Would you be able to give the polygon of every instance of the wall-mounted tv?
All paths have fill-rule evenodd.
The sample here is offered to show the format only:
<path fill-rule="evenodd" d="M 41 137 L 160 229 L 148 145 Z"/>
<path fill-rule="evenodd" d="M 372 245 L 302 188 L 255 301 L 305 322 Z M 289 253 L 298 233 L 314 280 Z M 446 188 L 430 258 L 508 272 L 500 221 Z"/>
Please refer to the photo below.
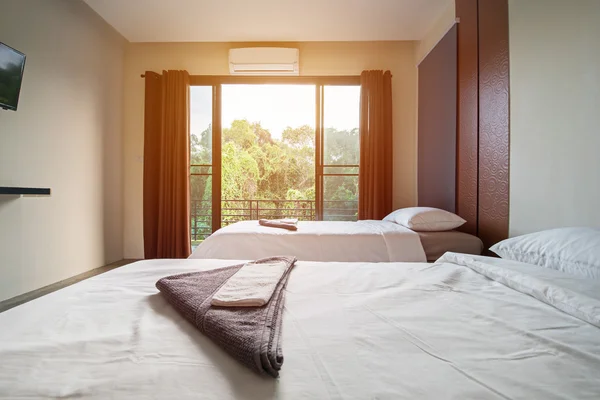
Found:
<path fill-rule="evenodd" d="M 26 58 L 24 54 L 0 42 L 0 108 L 11 110 L 16 110 L 17 108 Z"/>

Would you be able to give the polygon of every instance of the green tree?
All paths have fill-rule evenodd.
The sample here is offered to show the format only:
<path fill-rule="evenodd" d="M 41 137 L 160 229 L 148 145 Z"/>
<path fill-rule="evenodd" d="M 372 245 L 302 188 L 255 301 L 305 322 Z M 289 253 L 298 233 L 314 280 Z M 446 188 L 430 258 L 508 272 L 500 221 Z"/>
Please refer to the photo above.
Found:
<path fill-rule="evenodd" d="M 247 149 L 257 142 L 257 137 L 251 124 L 246 120 L 234 120 L 232 123 L 230 128 L 224 128 L 222 133 L 222 137 L 223 143 L 232 143 L 241 149 Z"/>
<path fill-rule="evenodd" d="M 315 145 L 315 132 L 313 128 L 307 125 L 305 125 L 295 129 L 288 127 L 282 132 L 282 140 L 284 143 L 296 148 L 310 148 L 314 149 Z"/>
<path fill-rule="evenodd" d="M 313 215 L 314 205 L 308 201 L 315 201 L 315 130 L 307 124 L 296 128 L 288 127 L 282 132 L 281 139 L 274 139 L 268 129 L 263 128 L 259 122 L 250 122 L 246 120 L 234 120 L 229 127 L 224 128 L 222 134 L 222 190 L 223 208 L 229 211 L 229 218 L 224 211 L 224 221 L 232 222 L 243 219 L 256 218 L 256 214 L 250 211 L 250 200 L 262 200 L 261 206 L 273 209 L 272 216 L 291 215 L 308 218 Z M 349 165 L 358 164 L 359 152 L 359 142 L 358 129 L 347 131 L 340 131 L 333 128 L 326 128 L 325 135 L 324 159 L 326 164 Z M 338 209 L 348 208 L 350 219 L 355 218 L 356 201 L 358 193 L 358 181 L 357 177 L 339 176 L 328 176 L 325 181 L 324 200 L 338 201 L 333 208 Z M 212 164 L 212 128 L 210 124 L 205 130 L 198 134 L 192 134 L 190 143 L 192 165 Z M 192 177 L 192 198 L 202 200 L 203 208 L 210 205 L 212 180 L 210 176 Z M 341 172 L 357 172 L 348 168 L 343 168 Z M 204 224 L 211 224 L 205 217 Z M 203 167 L 202 171 L 209 171 L 208 167 Z M 269 216 L 267 211 L 260 216 Z"/>

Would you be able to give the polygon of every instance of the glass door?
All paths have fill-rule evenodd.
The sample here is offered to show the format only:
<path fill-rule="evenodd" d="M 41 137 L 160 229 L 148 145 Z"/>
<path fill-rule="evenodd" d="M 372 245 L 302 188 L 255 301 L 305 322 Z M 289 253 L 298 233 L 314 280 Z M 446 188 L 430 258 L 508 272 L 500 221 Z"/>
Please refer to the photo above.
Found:
<path fill-rule="evenodd" d="M 360 153 L 359 118 L 360 96 L 360 86 L 332 86 L 324 85 L 321 91 L 322 113 L 321 133 L 322 153 L 318 179 L 322 195 L 320 204 L 321 220 L 356 221 L 358 216 L 358 172 Z"/>
<path fill-rule="evenodd" d="M 193 249 L 220 227 L 240 221 L 267 218 L 297 218 L 301 220 L 329 220 L 356 221 L 358 212 L 358 170 L 360 154 L 359 120 L 360 106 L 360 85 L 347 80 L 328 77 L 281 81 L 277 79 L 248 80 L 219 77 L 208 77 L 190 88 L 190 143 L 191 235 Z"/>
<path fill-rule="evenodd" d="M 244 220 L 287 218 L 297 218 L 301 220 L 315 220 L 315 112 L 314 97 L 315 85 L 291 84 L 223 84 L 222 89 L 222 173 L 221 202 L 222 226 Z"/>
<path fill-rule="evenodd" d="M 214 231 L 212 222 L 213 210 L 212 204 L 213 198 L 213 131 L 212 127 L 213 115 L 213 86 L 191 86 L 190 91 L 190 191 L 191 239 L 192 249 L 196 247 Z"/>

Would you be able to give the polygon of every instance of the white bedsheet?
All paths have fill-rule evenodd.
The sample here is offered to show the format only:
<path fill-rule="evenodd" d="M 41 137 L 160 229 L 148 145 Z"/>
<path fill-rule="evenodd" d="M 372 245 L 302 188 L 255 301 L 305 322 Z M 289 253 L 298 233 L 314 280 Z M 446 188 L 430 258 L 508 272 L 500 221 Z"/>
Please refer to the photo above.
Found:
<path fill-rule="evenodd" d="M 586 310 L 579 317 L 597 318 L 600 291 L 599 282 L 569 277 L 561 273 L 527 265 L 479 257 L 447 256 L 449 262 L 431 263 L 333 263 L 299 262 L 291 273 L 285 306 L 282 341 L 285 359 L 279 380 L 257 376 L 220 350 L 183 319 L 163 299 L 154 287 L 156 279 L 171 274 L 228 265 L 232 261 L 196 260 L 159 260 L 138 262 L 85 281 L 0 314 L 0 398 L 169 399 L 465 399 L 598 399 L 600 395 L 600 328 L 481 275 L 474 268 L 491 275 L 498 274 L 545 299 L 544 293 L 569 293 L 558 299 Z"/>
<path fill-rule="evenodd" d="M 386 262 L 394 261 L 417 262 L 426 262 L 426 256 L 417 233 L 400 225 L 388 221 L 372 220 L 363 220 L 358 222 L 324 221 L 299 222 L 297 231 L 260 226 L 257 221 L 243 221 L 224 227 L 213 234 L 197 247 L 189 258 L 214 259 L 256 259 L 279 255 L 295 256 L 298 260 L 309 261 Z"/>

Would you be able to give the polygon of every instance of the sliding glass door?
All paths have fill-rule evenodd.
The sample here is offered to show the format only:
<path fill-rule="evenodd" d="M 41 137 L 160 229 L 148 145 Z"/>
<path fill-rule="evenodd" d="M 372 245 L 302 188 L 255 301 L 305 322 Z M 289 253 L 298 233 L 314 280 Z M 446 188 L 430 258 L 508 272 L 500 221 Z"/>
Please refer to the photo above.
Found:
<path fill-rule="evenodd" d="M 196 246 L 213 232 L 212 214 L 213 208 L 213 86 L 192 86 L 190 90 L 190 193 L 191 235 L 192 247 Z"/>
<path fill-rule="evenodd" d="M 348 85 L 307 82 L 294 83 L 291 79 L 283 83 L 242 83 L 215 82 L 210 85 L 200 85 L 191 87 L 190 132 L 191 169 L 190 170 L 192 247 L 196 246 L 213 232 L 223 226 L 239 221 L 266 218 L 297 218 L 301 220 L 356 220 L 358 207 L 359 121 L 360 88 L 358 84 Z"/>
<path fill-rule="evenodd" d="M 358 171 L 360 152 L 359 119 L 360 86 L 323 86 L 321 93 L 322 97 L 322 158 L 320 168 L 321 176 L 317 178 L 321 185 L 322 201 L 320 205 L 321 219 L 326 220 L 356 221 L 358 213 Z"/>
<path fill-rule="evenodd" d="M 283 218 L 298 218 L 302 220 L 315 220 L 315 125 L 314 85 L 227 84 L 222 86 L 222 190 L 222 226 L 244 220 Z"/>

